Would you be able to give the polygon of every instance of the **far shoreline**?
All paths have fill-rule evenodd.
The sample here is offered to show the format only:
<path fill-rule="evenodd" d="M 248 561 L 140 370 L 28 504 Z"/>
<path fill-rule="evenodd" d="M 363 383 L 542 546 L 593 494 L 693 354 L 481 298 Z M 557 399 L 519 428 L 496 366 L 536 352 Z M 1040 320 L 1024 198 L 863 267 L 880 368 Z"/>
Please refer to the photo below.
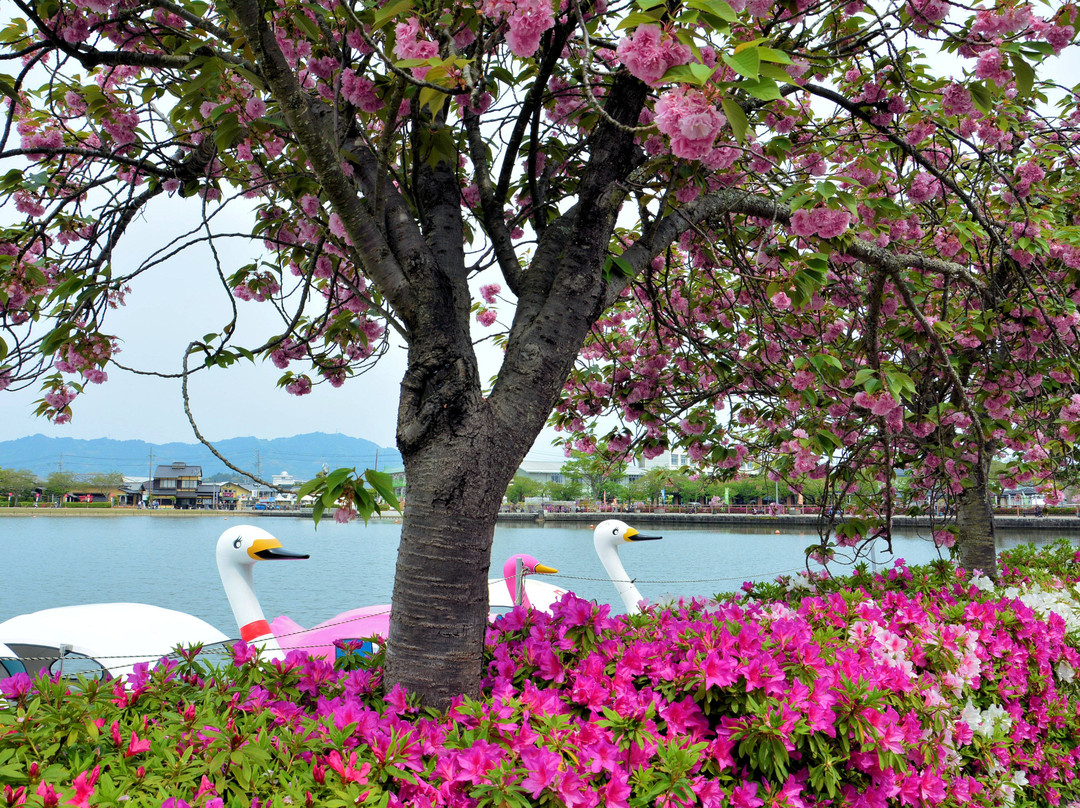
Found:
<path fill-rule="evenodd" d="M 636 526 L 663 527 L 691 526 L 696 527 L 752 526 L 774 529 L 779 534 L 780 528 L 817 527 L 820 519 L 812 514 L 755 515 L 719 513 L 616 512 L 541 513 L 499 513 L 498 523 L 533 525 L 594 524 L 605 519 L 618 518 Z M 207 518 L 255 520 L 289 518 L 312 518 L 310 509 L 270 511 L 116 507 L 112 508 L 13 507 L 0 509 L 0 517 L 120 518 L 140 516 L 155 518 Z M 995 527 L 1000 529 L 1033 531 L 1043 534 L 1054 531 L 1080 532 L 1080 516 L 1019 516 L 995 515 Z M 929 517 L 896 516 L 893 520 L 893 527 L 919 529 L 933 526 Z M 378 516 L 373 516 L 370 521 L 397 522 L 402 516 L 394 511 Z"/>

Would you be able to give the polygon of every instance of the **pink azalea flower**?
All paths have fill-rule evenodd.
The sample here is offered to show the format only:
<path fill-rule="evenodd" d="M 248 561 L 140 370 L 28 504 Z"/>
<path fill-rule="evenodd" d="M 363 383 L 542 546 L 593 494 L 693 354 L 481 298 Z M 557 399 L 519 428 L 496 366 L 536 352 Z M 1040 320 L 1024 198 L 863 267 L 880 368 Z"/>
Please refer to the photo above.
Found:
<path fill-rule="evenodd" d="M 0 680 L 0 693 L 6 698 L 18 701 L 33 690 L 33 681 L 27 673 L 21 672 L 7 678 Z"/>
<path fill-rule="evenodd" d="M 749 782 L 734 787 L 730 799 L 730 805 L 734 808 L 758 808 L 764 805 L 764 801 L 757 796 L 758 787 L 755 783 Z"/>
<path fill-rule="evenodd" d="M 353 751 L 350 755 L 347 764 L 338 750 L 333 750 L 324 757 L 325 765 L 337 774 L 344 783 L 354 782 L 364 786 L 368 781 L 367 775 L 372 767 L 366 761 L 357 768 L 357 752 Z"/>
<path fill-rule="evenodd" d="M 606 808 L 628 808 L 628 799 L 632 791 L 629 782 L 627 773 L 622 769 L 616 769 L 611 772 L 610 780 L 603 788 L 603 802 Z"/>
<path fill-rule="evenodd" d="M 71 799 L 67 800 L 66 804 L 74 805 L 77 808 L 88 808 L 89 800 L 93 795 L 95 791 L 95 785 L 100 774 L 100 766 L 95 766 L 93 770 L 89 772 L 84 771 L 75 778 L 72 784 L 74 790 L 74 794 Z"/>
<path fill-rule="evenodd" d="M 126 749 L 124 750 L 123 755 L 126 759 L 146 751 L 150 749 L 151 743 L 149 739 L 139 739 L 135 731 L 133 729 Z"/>
<path fill-rule="evenodd" d="M 234 665 L 239 666 L 255 660 L 257 656 L 257 649 L 253 646 L 249 645 L 241 640 L 236 642 L 233 647 L 233 659 Z"/>
<path fill-rule="evenodd" d="M 534 800 L 539 798 L 544 789 L 556 790 L 561 778 L 560 765 L 562 761 L 559 755 L 546 748 L 527 748 L 520 753 L 522 766 L 528 771 L 528 775 L 521 782 L 522 787 L 528 791 Z"/>
<path fill-rule="evenodd" d="M 722 656 L 715 650 L 710 650 L 701 665 L 700 670 L 704 677 L 704 684 L 707 688 L 712 686 L 725 687 L 735 682 L 738 678 L 738 661 L 727 655 Z"/>
<path fill-rule="evenodd" d="M 54 786 L 43 781 L 38 784 L 35 793 L 41 798 L 44 808 L 53 808 L 59 804 L 59 795 Z"/>

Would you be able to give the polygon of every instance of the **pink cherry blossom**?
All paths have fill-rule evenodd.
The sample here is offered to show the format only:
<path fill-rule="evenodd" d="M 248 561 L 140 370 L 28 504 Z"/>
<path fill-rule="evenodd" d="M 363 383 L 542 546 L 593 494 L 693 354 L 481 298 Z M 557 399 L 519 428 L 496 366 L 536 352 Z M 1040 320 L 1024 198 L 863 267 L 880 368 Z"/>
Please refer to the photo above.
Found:
<path fill-rule="evenodd" d="M 658 26 L 648 24 L 638 26 L 631 37 L 624 37 L 619 41 L 616 52 L 618 58 L 634 76 L 647 84 L 658 85 L 665 73 L 672 67 L 689 63 L 691 56 L 691 50 L 672 36 L 666 36 Z"/>
<path fill-rule="evenodd" d="M 771 303 L 777 308 L 783 310 L 791 307 L 792 302 L 789 296 L 784 291 L 777 291 L 770 299 Z"/>
<path fill-rule="evenodd" d="M 710 152 L 721 130 L 726 123 L 726 119 L 700 91 L 676 88 L 663 92 L 656 104 L 655 122 L 659 130 L 670 138 L 672 151 L 676 156 L 684 159 L 701 160 Z"/>
<path fill-rule="evenodd" d="M 394 48 L 394 54 L 401 59 L 428 59 L 438 56 L 439 50 L 436 42 L 421 37 L 419 18 L 411 17 L 404 22 L 398 23 L 395 29 L 396 41 Z M 431 68 L 425 67 L 413 67 L 412 72 L 417 79 L 423 79 Z M 354 84 L 353 91 L 358 89 Z"/>
<path fill-rule="evenodd" d="M 521 0 L 517 2 L 510 0 L 483 0 L 480 13 L 492 20 L 506 22 L 506 42 L 512 53 L 522 59 L 531 56 L 538 50 L 541 35 L 554 26 L 554 12 L 552 4 L 546 0 Z"/>

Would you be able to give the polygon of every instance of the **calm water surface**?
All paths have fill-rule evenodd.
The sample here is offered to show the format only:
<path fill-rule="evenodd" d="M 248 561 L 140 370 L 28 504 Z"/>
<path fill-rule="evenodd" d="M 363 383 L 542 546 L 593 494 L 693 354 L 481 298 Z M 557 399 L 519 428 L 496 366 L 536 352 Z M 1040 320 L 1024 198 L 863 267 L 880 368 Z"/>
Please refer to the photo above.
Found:
<path fill-rule="evenodd" d="M 131 517 L 120 518 L 14 517 L 0 519 L 0 548 L 7 572 L 0 594 L 0 619 L 48 607 L 95 602 L 125 601 L 149 603 L 198 615 L 231 636 L 237 630 L 216 570 L 214 550 L 220 532 L 245 520 L 235 517 Z M 264 518 L 251 521 L 277 536 L 286 548 L 310 553 L 310 560 L 259 563 L 255 569 L 256 588 L 268 619 L 286 613 L 303 625 L 315 624 L 349 608 L 390 602 L 400 525 L 391 522 L 338 524 L 324 520 L 316 530 L 309 519 Z M 811 529 L 777 535 L 773 529 L 748 527 L 719 530 L 681 527 L 640 528 L 646 534 L 663 533 L 663 541 L 625 545 L 620 555 L 643 595 L 652 600 L 737 590 L 744 580 L 763 580 L 801 568 L 804 548 L 817 537 Z M 503 525 L 495 533 L 492 570 L 497 571 L 512 553 L 527 552 L 561 572 L 550 579 L 582 596 L 624 610 L 592 548 L 592 531 L 586 527 Z M 914 565 L 936 557 L 932 543 L 912 533 L 897 537 L 894 556 L 879 553 L 882 565 L 901 557 Z M 998 539 L 1000 549 L 1028 541 L 1050 541 L 1060 536 L 1010 533 Z"/>

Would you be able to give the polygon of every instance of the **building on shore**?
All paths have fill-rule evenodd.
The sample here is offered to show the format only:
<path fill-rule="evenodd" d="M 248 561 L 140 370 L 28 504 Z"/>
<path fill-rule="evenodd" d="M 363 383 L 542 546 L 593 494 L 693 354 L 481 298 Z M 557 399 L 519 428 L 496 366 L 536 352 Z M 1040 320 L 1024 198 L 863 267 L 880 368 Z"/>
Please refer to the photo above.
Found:
<path fill-rule="evenodd" d="M 202 480 L 202 470 L 200 466 L 192 466 L 180 460 L 167 465 L 159 465 L 155 470 L 150 486 L 150 499 L 153 504 L 166 507 L 170 504 L 174 507 L 183 509 L 196 507 L 198 500 L 198 490 Z"/>

